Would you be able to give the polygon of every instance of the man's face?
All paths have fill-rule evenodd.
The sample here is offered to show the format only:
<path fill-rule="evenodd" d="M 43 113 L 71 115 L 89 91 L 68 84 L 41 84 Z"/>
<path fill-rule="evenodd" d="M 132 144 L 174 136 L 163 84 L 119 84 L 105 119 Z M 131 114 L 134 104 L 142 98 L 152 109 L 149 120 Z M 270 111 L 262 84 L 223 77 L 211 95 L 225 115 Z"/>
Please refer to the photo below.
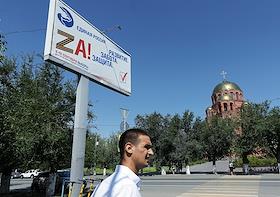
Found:
<path fill-rule="evenodd" d="M 143 168 L 148 166 L 150 158 L 150 156 L 154 154 L 152 148 L 152 144 L 149 136 L 144 135 L 140 135 L 138 138 L 138 143 L 134 146 L 134 150 L 132 156 L 133 161 L 134 161 L 137 168 L 139 170 Z"/>

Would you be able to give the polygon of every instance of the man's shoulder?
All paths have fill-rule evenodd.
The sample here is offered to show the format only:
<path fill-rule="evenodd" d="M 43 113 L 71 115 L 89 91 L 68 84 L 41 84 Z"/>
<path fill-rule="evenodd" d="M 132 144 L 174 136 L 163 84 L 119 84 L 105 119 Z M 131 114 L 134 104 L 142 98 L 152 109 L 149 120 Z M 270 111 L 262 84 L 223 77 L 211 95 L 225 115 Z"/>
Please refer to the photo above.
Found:
<path fill-rule="evenodd" d="M 94 196 L 103 196 L 101 197 L 108 196 L 141 196 L 137 194 L 139 193 L 139 192 L 137 187 L 135 183 L 130 179 L 127 177 L 123 177 L 119 179 L 114 179 L 113 175 L 112 177 L 109 177 L 100 183 L 100 185 L 95 189 L 97 190 Z"/>
<path fill-rule="evenodd" d="M 112 185 L 116 186 L 121 185 L 135 185 L 135 182 L 129 178 L 130 177 L 126 175 L 124 176 L 120 176 L 117 174 L 112 174 L 101 182 L 101 185 Z"/>

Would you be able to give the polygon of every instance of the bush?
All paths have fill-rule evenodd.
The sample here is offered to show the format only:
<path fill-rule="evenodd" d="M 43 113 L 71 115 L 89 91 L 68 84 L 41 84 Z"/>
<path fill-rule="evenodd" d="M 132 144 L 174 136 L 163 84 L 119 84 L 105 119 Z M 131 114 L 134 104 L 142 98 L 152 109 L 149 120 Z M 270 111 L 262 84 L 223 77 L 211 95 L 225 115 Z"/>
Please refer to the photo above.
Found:
<path fill-rule="evenodd" d="M 262 158 L 253 156 L 249 156 L 248 158 L 249 162 L 249 166 L 253 167 L 257 167 L 272 166 L 276 166 L 277 164 L 277 160 L 274 158 L 269 157 L 265 158 Z M 237 167 L 242 167 L 243 164 L 242 159 L 239 159 L 234 161 L 234 165 Z"/>
<path fill-rule="evenodd" d="M 156 167 L 147 167 L 143 169 L 143 173 L 148 173 L 157 172 Z"/>
<path fill-rule="evenodd" d="M 207 160 L 203 159 L 201 160 L 191 161 L 189 164 L 190 166 L 193 165 L 201 164 L 207 162 Z"/>

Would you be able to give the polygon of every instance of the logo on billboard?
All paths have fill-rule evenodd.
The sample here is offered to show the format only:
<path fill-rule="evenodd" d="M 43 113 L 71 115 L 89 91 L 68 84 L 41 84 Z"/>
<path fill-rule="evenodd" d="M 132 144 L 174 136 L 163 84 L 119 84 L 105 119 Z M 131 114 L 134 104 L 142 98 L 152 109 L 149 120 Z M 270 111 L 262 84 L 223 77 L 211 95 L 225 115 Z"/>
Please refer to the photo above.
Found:
<path fill-rule="evenodd" d="M 127 80 L 128 76 L 127 78 L 128 73 L 126 72 L 120 72 L 120 80 L 122 83 L 126 83 L 127 81 Z"/>
<path fill-rule="evenodd" d="M 74 23 L 73 18 L 68 10 L 63 7 L 60 7 L 61 9 L 64 13 L 65 14 L 61 13 L 58 13 L 58 18 L 63 25 L 67 27 L 72 27 Z"/>

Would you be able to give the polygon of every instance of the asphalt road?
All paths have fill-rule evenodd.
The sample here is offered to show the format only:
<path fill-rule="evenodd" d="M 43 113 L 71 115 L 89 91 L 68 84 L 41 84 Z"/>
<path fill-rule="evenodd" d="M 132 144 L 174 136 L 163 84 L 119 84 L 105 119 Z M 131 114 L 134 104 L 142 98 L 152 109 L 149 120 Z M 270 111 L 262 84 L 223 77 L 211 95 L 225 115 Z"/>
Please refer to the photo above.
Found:
<path fill-rule="evenodd" d="M 19 179 L 11 179 L 10 186 L 10 190 L 23 190 L 21 189 L 27 190 L 31 188 L 31 186 L 33 179 L 29 178 L 25 178 L 23 179 L 17 178 Z"/>
<path fill-rule="evenodd" d="M 280 174 L 245 175 L 222 175 L 200 174 L 182 175 L 171 175 L 141 176 L 142 184 L 141 191 L 142 197 L 280 197 Z M 11 190 L 30 188 L 33 179 L 11 179 Z"/>
<path fill-rule="evenodd" d="M 242 175 L 236 175 L 232 176 L 228 175 L 168 175 L 164 176 L 142 177 L 143 182 L 142 185 L 141 193 L 143 197 L 153 197 L 157 196 L 162 197 L 280 197 L 280 175 L 274 174 L 268 174 L 266 175 L 250 175 L 246 176 Z"/>

